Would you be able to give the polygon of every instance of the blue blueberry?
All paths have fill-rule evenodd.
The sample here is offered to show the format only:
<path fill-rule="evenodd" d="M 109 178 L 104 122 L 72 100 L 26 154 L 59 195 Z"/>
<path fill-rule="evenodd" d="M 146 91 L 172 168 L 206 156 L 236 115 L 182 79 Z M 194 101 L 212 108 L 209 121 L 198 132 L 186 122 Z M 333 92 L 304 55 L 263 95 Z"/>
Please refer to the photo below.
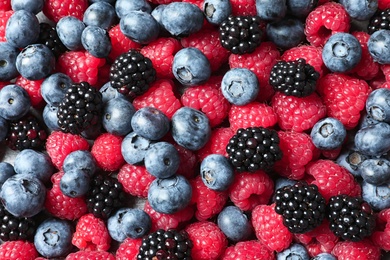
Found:
<path fill-rule="evenodd" d="M 10 45 L 9 43 L 5 42 L 1 42 L 0 45 L 0 81 L 8 81 L 14 79 L 17 75 L 18 77 L 19 73 L 16 68 L 16 58 L 18 55 L 20 51 L 16 48 Z"/>
<path fill-rule="evenodd" d="M 310 260 L 310 257 L 305 247 L 302 245 L 298 243 L 294 243 L 290 245 L 290 247 L 276 254 L 276 259 L 279 260 L 293 259 L 306 260 Z"/>
<path fill-rule="evenodd" d="M 333 255 L 329 253 L 321 253 L 317 255 L 313 258 L 310 260 L 337 260 L 337 258 Z"/>
<path fill-rule="evenodd" d="M 379 30 L 375 32 L 369 37 L 367 44 L 370 55 L 373 57 L 374 61 L 375 61 L 381 64 L 390 64 L 390 30 Z"/>
<path fill-rule="evenodd" d="M 63 194 L 69 197 L 75 198 L 80 197 L 84 195 L 88 192 L 90 185 L 90 176 L 82 170 L 80 169 L 71 169 L 66 172 L 61 178 L 60 183 L 60 188 Z"/>
<path fill-rule="evenodd" d="M 376 156 L 378 157 L 384 154 L 390 150 L 390 125 L 381 121 L 379 124 L 369 125 L 366 127 L 358 130 L 355 136 L 355 143 L 357 150 L 366 155 L 371 156 Z"/>
<path fill-rule="evenodd" d="M 23 10 L 19 10 L 14 12 L 9 19 L 6 25 L 5 37 L 8 43 L 12 46 L 18 48 L 23 48 L 37 41 L 39 36 L 40 29 L 39 22 L 37 18 L 33 13 Z"/>
<path fill-rule="evenodd" d="M 152 11 L 151 14 L 154 18 L 159 24 L 160 28 L 160 32 L 166 32 L 166 31 L 163 26 L 161 21 L 162 19 L 162 13 L 164 9 L 167 5 L 165 4 L 159 4 L 161 5 L 157 5 Z"/>
<path fill-rule="evenodd" d="M 2 186 L 0 193 L 0 197 L 5 209 L 13 215 L 17 217 L 30 217 L 34 216 L 40 212 L 44 208 L 44 204 L 46 195 L 46 189 L 43 183 L 37 178 L 31 175 L 19 174 L 15 174 L 7 179 Z"/>
<path fill-rule="evenodd" d="M 188 86 L 198 85 L 207 81 L 211 74 L 211 69 L 209 61 L 205 55 L 198 49 L 193 47 L 188 47 L 182 49 L 175 54 L 173 61 L 172 67 L 173 73 L 176 79 L 183 85 Z"/>
<path fill-rule="evenodd" d="M 152 13 L 152 8 L 147 0 L 131 0 L 133 1 L 125 0 L 116 0 L 115 6 L 115 10 L 118 17 L 122 18 L 132 11 L 140 11 L 148 13 Z"/>
<path fill-rule="evenodd" d="M 89 151 L 85 150 L 78 150 L 70 153 L 65 157 L 62 168 L 65 174 L 70 171 L 75 170 L 82 170 L 83 172 L 91 177 L 93 177 L 97 167 L 96 162 L 93 156 Z"/>
<path fill-rule="evenodd" d="M 373 159 L 368 159 L 362 162 L 360 169 L 360 174 L 363 179 L 367 182 L 374 185 L 379 185 L 387 183 L 390 181 L 390 161 L 384 158 L 371 158 Z"/>
<path fill-rule="evenodd" d="M 105 130 L 109 133 L 121 136 L 125 136 L 133 130 L 131 123 L 133 117 L 136 112 L 135 108 L 130 101 L 122 97 L 117 97 L 119 98 L 114 98 L 110 100 L 104 105 L 102 123 Z"/>
<path fill-rule="evenodd" d="M 8 121 L 5 119 L 1 117 L 0 118 L 0 142 L 1 142 L 6 138 L 8 131 Z"/>
<path fill-rule="evenodd" d="M 157 109 L 153 107 L 143 107 L 135 112 L 135 113 L 131 119 L 131 125 L 134 132 L 143 137 L 150 140 L 158 140 L 162 138 L 169 131 L 170 127 L 170 122 L 168 117 L 164 113 Z"/>
<path fill-rule="evenodd" d="M 111 86 L 110 82 L 108 82 L 102 86 L 99 90 L 102 95 L 102 101 L 103 103 L 107 103 L 110 100 L 119 97 L 124 97 L 123 95 L 119 93 L 116 89 Z"/>
<path fill-rule="evenodd" d="M 366 108 L 367 114 L 373 118 L 375 120 L 379 121 L 390 122 L 390 105 L 387 100 L 390 100 L 390 89 L 384 88 L 378 88 L 380 89 L 373 90 L 369 95 L 366 101 Z"/>
<path fill-rule="evenodd" d="M 42 115 L 43 120 L 46 126 L 52 131 L 56 131 L 60 130 L 60 128 L 58 124 L 58 120 L 57 113 L 58 107 L 47 104 L 48 105 L 45 105 Z"/>
<path fill-rule="evenodd" d="M 227 206 L 220 212 L 218 216 L 217 221 L 218 226 L 221 230 L 226 236 L 226 237 L 235 242 L 242 241 L 248 238 L 251 234 L 253 229 L 250 222 L 247 217 L 238 207 L 234 206 Z"/>
<path fill-rule="evenodd" d="M 363 154 L 355 148 L 351 149 L 344 149 L 336 159 L 336 163 L 345 168 L 353 175 L 356 177 L 360 177 L 360 167 L 362 163 L 363 162 L 367 159 L 370 158 Z"/>
<path fill-rule="evenodd" d="M 147 171 L 152 175 L 158 178 L 166 178 L 170 177 L 175 174 L 180 164 L 180 159 L 179 154 L 175 147 L 171 144 L 167 142 L 158 142 L 151 145 L 145 154 L 144 160 L 144 164 Z"/>
<path fill-rule="evenodd" d="M 45 78 L 40 87 L 41 94 L 44 100 L 45 100 L 47 104 L 55 106 L 58 106 L 59 104 L 63 99 L 67 90 L 72 84 L 73 83 L 71 79 L 68 75 L 61 73 L 55 73 Z"/>
<path fill-rule="evenodd" d="M 271 1 L 267 0 L 256 0 L 256 8 L 257 14 L 261 19 L 269 22 L 278 20 L 282 18 L 286 15 L 287 9 L 286 0 L 275 0 Z"/>
<path fill-rule="evenodd" d="M 146 12 L 138 11 L 132 11 L 121 18 L 119 23 L 121 32 L 127 37 L 138 43 L 143 44 L 147 44 L 155 40 L 159 36 L 160 26 L 159 24 L 152 15 Z"/>
<path fill-rule="evenodd" d="M 107 227 L 110 235 L 115 241 L 122 242 L 127 238 L 131 238 L 133 239 L 140 238 L 147 234 L 151 228 L 151 219 L 149 215 L 144 211 L 140 209 L 136 208 L 121 208 L 112 216 L 107 220 Z"/>
<path fill-rule="evenodd" d="M 225 20 L 228 18 L 232 11 L 232 8 L 230 0 L 205 0 L 202 7 L 203 7 L 203 11 L 204 15 L 208 22 L 212 24 L 219 25 Z"/>
<path fill-rule="evenodd" d="M 111 41 L 107 31 L 97 26 L 89 25 L 90 26 L 86 26 L 81 35 L 81 41 L 83 48 L 89 52 L 89 53 L 95 57 L 100 58 L 104 58 L 108 56 L 112 48 Z"/>
<path fill-rule="evenodd" d="M 318 1 L 316 0 L 288 0 L 286 1 L 287 7 L 287 11 L 292 15 L 299 18 L 306 18 L 309 13 L 316 7 Z"/>
<path fill-rule="evenodd" d="M 148 190 L 148 201 L 151 207 L 156 211 L 162 213 L 168 214 L 172 214 L 181 210 L 185 208 L 189 203 L 191 199 L 192 193 L 192 189 L 190 184 L 186 178 L 180 175 L 175 175 L 171 177 L 163 179 L 155 179 L 151 184 Z"/>
<path fill-rule="evenodd" d="M 83 46 L 81 41 L 81 37 L 82 33 L 86 26 L 84 23 L 77 18 L 73 16 L 65 16 L 60 19 L 56 25 L 56 30 L 60 40 L 67 49 L 74 51 L 83 49 Z"/>
<path fill-rule="evenodd" d="M 25 149 L 16 155 L 14 163 L 14 169 L 17 174 L 24 174 L 36 177 L 44 183 L 48 182 L 54 171 L 54 168 L 50 158 L 47 154 L 30 149 Z"/>
<path fill-rule="evenodd" d="M 12 10 L 16 11 L 23 10 L 30 12 L 34 14 L 37 14 L 42 11 L 44 3 L 44 0 L 11 0 L 11 4 Z"/>
<path fill-rule="evenodd" d="M 379 211 L 386 209 L 390 207 L 390 187 L 388 184 L 378 185 L 374 185 L 367 182 L 363 181 L 361 185 L 362 189 L 362 197 L 374 210 Z"/>
<path fill-rule="evenodd" d="M 378 0 L 340 0 L 339 2 L 345 9 L 351 18 L 362 21 L 364 21 L 368 20 L 374 15 L 378 8 Z"/>
<path fill-rule="evenodd" d="M 116 16 L 115 9 L 111 4 L 104 2 L 100 1 L 92 4 L 85 10 L 83 17 L 83 22 L 88 26 L 90 25 L 97 26 L 103 29 L 108 30 L 114 23 Z"/>
<path fill-rule="evenodd" d="M 346 130 L 343 124 L 336 118 L 329 117 L 320 120 L 314 125 L 311 131 L 310 135 L 312 139 L 313 144 L 319 149 L 324 150 L 331 150 L 336 149 L 342 146 L 347 134 Z"/>
<path fill-rule="evenodd" d="M 64 256 L 71 252 L 73 246 L 72 243 L 73 229 L 70 223 L 66 220 L 50 218 L 43 221 L 37 228 L 36 232 L 34 236 L 34 245 L 39 254 L 47 258 L 55 258 L 59 257 Z"/>
<path fill-rule="evenodd" d="M 0 90 L 0 117 L 1 117 L 7 120 L 15 120 L 19 119 L 25 115 L 29 111 L 31 104 L 29 95 L 25 89 L 17 85 L 12 84 L 6 86 Z"/>
<path fill-rule="evenodd" d="M 16 174 L 14 170 L 14 169 L 13 165 L 7 162 L 0 162 L 0 189 L 1 191 L 1 187 L 6 180 L 12 176 Z"/>
<path fill-rule="evenodd" d="M 192 150 L 198 150 L 204 146 L 208 141 L 210 137 L 211 133 L 211 128 L 207 116 L 202 112 L 198 110 L 188 107 L 182 107 L 176 111 L 172 117 L 171 122 L 171 131 L 173 139 L 180 145 L 187 149 Z"/>
<path fill-rule="evenodd" d="M 145 154 L 152 144 L 150 140 L 147 139 L 140 136 L 134 132 L 132 132 L 127 135 L 126 135 L 121 144 L 121 152 L 124 159 L 127 163 L 135 165 L 141 164 L 144 162 Z"/>
<path fill-rule="evenodd" d="M 358 64 L 361 59 L 362 51 L 361 46 L 359 42 L 356 37 L 348 33 L 339 32 L 332 35 L 326 42 L 324 46 L 322 51 L 322 55 L 323 61 L 326 67 L 333 72 L 346 72 L 352 69 Z"/>
<path fill-rule="evenodd" d="M 366 127 L 366 126 L 379 123 L 381 121 L 379 121 L 375 119 L 371 116 L 366 113 L 363 113 L 366 111 L 363 111 L 363 112 L 360 119 L 359 125 L 357 127 L 358 129 Z M 377 112 L 376 110 L 375 112 Z"/>
<path fill-rule="evenodd" d="M 304 29 L 304 25 L 299 19 L 291 17 L 286 17 L 286 18 L 267 24 L 266 28 L 266 32 L 268 39 L 274 43 L 278 47 L 285 50 L 299 45 L 305 38 Z"/>
<path fill-rule="evenodd" d="M 230 185 L 234 179 L 234 170 L 232 166 L 227 158 L 219 154 L 211 154 L 206 157 L 202 160 L 200 167 L 200 175 L 203 182 L 207 187 L 213 190 L 222 191 L 227 190 Z"/>

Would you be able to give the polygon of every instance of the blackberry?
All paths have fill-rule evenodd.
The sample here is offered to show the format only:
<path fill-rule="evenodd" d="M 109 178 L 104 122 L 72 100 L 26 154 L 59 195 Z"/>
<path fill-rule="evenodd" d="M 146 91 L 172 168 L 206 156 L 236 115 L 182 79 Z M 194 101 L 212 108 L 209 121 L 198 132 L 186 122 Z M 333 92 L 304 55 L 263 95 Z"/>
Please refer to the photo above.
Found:
<path fill-rule="evenodd" d="M 45 45 L 52 51 L 56 58 L 57 58 L 62 54 L 67 51 L 67 49 L 60 40 L 55 27 L 43 22 L 44 23 L 40 23 L 40 30 L 39 37 L 37 43 L 40 43 Z"/>
<path fill-rule="evenodd" d="M 35 233 L 36 229 L 36 225 L 35 221 L 31 218 L 19 218 L 14 216 L 5 209 L 2 203 L 0 203 L 0 239 L 3 241 L 29 240 L 31 241 Z"/>
<path fill-rule="evenodd" d="M 96 89 L 92 87 L 86 82 L 72 84 L 66 91 L 64 98 L 60 103 L 57 110 L 58 124 L 60 128 L 63 132 L 69 132 L 73 134 L 79 134 L 85 130 L 97 125 L 101 122 L 101 112 L 103 107 L 102 94 Z"/>
<path fill-rule="evenodd" d="M 147 260 L 162 259 L 188 260 L 192 259 L 191 254 L 192 249 L 193 245 L 187 234 L 184 230 L 179 231 L 172 229 L 166 231 L 161 229 L 154 232 L 143 238 L 137 257 L 137 259 Z"/>
<path fill-rule="evenodd" d="M 320 75 L 310 64 L 307 64 L 305 59 L 301 58 L 294 61 L 278 61 L 273 67 L 271 71 L 269 82 L 273 87 L 275 91 L 278 91 L 291 96 L 302 97 L 307 96 L 311 94 L 315 91 L 317 81 Z"/>
<path fill-rule="evenodd" d="M 229 16 L 225 21 L 220 24 L 219 31 L 220 35 L 219 36 L 222 46 L 230 51 L 235 54 L 243 54 L 252 52 L 260 45 L 263 32 L 262 31 L 260 25 L 261 21 L 258 16 Z"/>
<path fill-rule="evenodd" d="M 382 29 L 389 30 L 390 30 L 390 8 L 378 12 L 372 16 L 367 27 L 367 31 L 370 35 L 374 33 L 374 32 Z"/>
<path fill-rule="evenodd" d="M 226 150 L 229 156 L 229 159 L 234 167 L 239 171 L 248 171 L 253 172 L 261 169 L 266 170 L 270 169 L 274 163 L 282 158 L 282 152 L 279 146 L 280 141 L 277 133 L 275 130 L 259 127 L 250 127 L 245 129 L 241 128 L 237 130 L 236 134 L 230 139 L 228 145 L 226 146 Z"/>
<path fill-rule="evenodd" d="M 18 150 L 20 151 L 26 149 L 42 150 L 44 148 L 47 137 L 47 133 L 43 125 L 39 121 L 33 114 L 28 113 L 28 114 L 22 117 L 20 120 L 10 121 L 6 138 L 6 143 L 9 148 L 13 150 Z"/>
<path fill-rule="evenodd" d="M 143 55 L 139 52 L 133 49 L 129 51 L 120 55 L 113 63 L 110 69 L 110 82 L 112 87 L 116 89 L 120 93 L 132 99 L 135 97 L 144 93 L 149 89 L 151 83 L 155 80 L 156 76 L 156 72 L 152 64 L 151 60 Z"/>
<path fill-rule="evenodd" d="M 120 208 L 120 207 L 124 206 L 125 196 L 122 185 L 117 179 L 112 177 L 108 175 L 99 173 L 95 175 L 93 179 L 91 180 L 90 189 L 86 196 L 88 212 L 93 214 L 96 217 L 103 219 L 108 219 L 115 210 Z"/>
<path fill-rule="evenodd" d="M 293 185 L 288 185 L 278 189 L 275 193 L 275 211 L 282 216 L 284 225 L 293 233 L 305 233 L 315 228 L 321 224 L 326 215 L 326 203 L 324 197 L 319 192 L 317 186 L 313 184 L 309 185 L 303 182 L 298 182 Z"/>
<path fill-rule="evenodd" d="M 346 195 L 338 195 L 330 198 L 328 204 L 328 214 L 330 230 L 337 236 L 345 240 L 349 240 L 355 242 L 359 241 L 366 237 L 371 235 L 375 227 L 375 220 L 371 206 L 360 197 L 353 197 Z"/>

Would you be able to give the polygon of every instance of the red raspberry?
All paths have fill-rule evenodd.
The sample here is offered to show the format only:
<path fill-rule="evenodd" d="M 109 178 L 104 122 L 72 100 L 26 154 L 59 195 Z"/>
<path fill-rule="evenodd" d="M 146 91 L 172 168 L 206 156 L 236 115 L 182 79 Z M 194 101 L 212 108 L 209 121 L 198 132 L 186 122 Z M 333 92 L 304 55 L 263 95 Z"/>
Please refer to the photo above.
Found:
<path fill-rule="evenodd" d="M 148 194 L 148 189 L 151 183 L 155 178 L 155 177 L 147 172 L 144 166 L 137 166 L 129 164 L 124 164 L 119 171 L 117 177 L 118 181 L 122 184 L 124 191 L 132 195 L 137 197 L 146 198 Z"/>
<path fill-rule="evenodd" d="M 72 198 L 67 196 L 63 194 L 60 188 L 60 180 L 64 173 L 63 172 L 59 172 L 52 175 L 51 180 L 53 184 L 52 188 L 47 191 L 46 196 L 45 204 L 45 208 L 49 213 L 58 218 L 62 219 L 73 220 L 78 219 L 82 216 L 87 213 L 87 206 L 84 197 Z"/>
<path fill-rule="evenodd" d="M 320 152 L 314 145 L 309 135 L 305 133 L 301 133 L 288 131 L 279 131 L 278 135 L 280 139 L 280 149 L 282 150 L 283 156 L 281 160 L 275 162 L 274 166 L 274 170 L 280 175 L 291 179 L 298 180 L 303 178 L 305 174 L 305 167 L 311 160 L 319 158 Z"/>
<path fill-rule="evenodd" d="M 229 197 L 234 204 L 239 208 L 244 211 L 250 210 L 254 209 L 257 205 L 263 204 L 267 204 L 271 197 L 274 191 L 274 184 L 271 178 L 263 171 L 260 170 L 252 173 L 246 172 L 236 174 L 234 181 L 229 188 Z"/>
<path fill-rule="evenodd" d="M 120 29 L 120 27 L 118 23 L 117 25 L 113 26 L 108 32 L 111 40 L 111 44 L 112 46 L 111 51 L 109 55 L 109 58 L 113 61 L 120 55 L 130 50 L 131 49 L 135 49 L 140 50 L 142 46 L 141 44 L 135 42 L 129 38 L 124 35 Z"/>
<path fill-rule="evenodd" d="M 380 10 L 384 10 L 388 8 L 390 8 L 390 0 L 378 0 L 378 9 Z"/>
<path fill-rule="evenodd" d="M 46 17 L 55 22 L 58 22 L 62 17 L 69 16 L 73 16 L 77 18 L 82 21 L 83 19 L 83 15 L 85 11 L 88 7 L 88 0 L 45 0 L 44 3 L 43 10 L 42 10 Z"/>
<path fill-rule="evenodd" d="M 10 17 L 14 12 L 13 10 L 5 11 L 3 10 L 5 9 L 1 9 L 0 14 L 0 42 L 6 42 L 5 34 L 6 26 L 7 22 Z"/>
<path fill-rule="evenodd" d="M 283 221 L 283 217 L 275 212 L 275 204 L 267 205 L 262 204 L 254 208 L 252 212 L 252 224 L 254 228 L 256 236 L 260 241 L 263 244 L 270 250 L 279 252 L 289 247 L 293 239 L 293 234 L 284 226 Z"/>
<path fill-rule="evenodd" d="M 139 251 L 139 249 L 142 243 L 142 238 L 134 239 L 130 238 L 126 238 L 119 246 L 116 252 L 116 260 L 137 260 L 137 256 Z"/>
<path fill-rule="evenodd" d="M 215 223 L 207 221 L 201 221 L 190 224 L 185 230 L 188 234 L 193 243 L 192 254 L 192 258 L 195 260 L 214 260 L 218 259 L 224 252 L 227 247 L 228 241 L 223 233 Z"/>
<path fill-rule="evenodd" d="M 331 253 L 339 260 L 360 259 L 364 259 L 377 260 L 381 259 L 381 253 L 379 247 L 373 245 L 371 241 L 367 239 L 357 242 L 345 241 L 341 241 L 336 244 Z"/>
<path fill-rule="evenodd" d="M 116 259 L 114 255 L 108 252 L 102 251 L 77 251 L 79 252 L 72 253 L 68 255 L 65 259 L 66 260 L 114 260 Z"/>
<path fill-rule="evenodd" d="M 312 45 L 318 47 L 323 46 L 328 39 L 333 33 L 340 32 L 348 32 L 350 27 L 350 18 L 348 14 L 342 5 L 338 3 L 333 2 L 329 2 L 324 4 L 317 7 L 307 16 L 305 26 L 305 33 L 307 41 Z"/>
<path fill-rule="evenodd" d="M 197 153 L 199 160 L 202 160 L 207 156 L 211 154 L 220 154 L 226 157 L 228 157 L 226 150 L 226 147 L 231 137 L 236 133 L 230 129 L 232 128 L 226 128 L 222 127 L 220 128 L 216 128 L 212 130 L 211 136 L 209 140 L 204 147 L 197 151 Z"/>
<path fill-rule="evenodd" d="M 384 76 L 386 81 L 390 81 L 390 64 L 382 64 L 380 67 L 382 72 Z"/>
<path fill-rule="evenodd" d="M 382 210 L 378 213 L 377 218 L 377 230 L 374 231 L 371 237 L 374 244 L 378 246 L 382 249 L 388 251 L 390 250 L 390 224 L 389 226 L 390 220 L 390 209 L 388 208 L 383 210 Z"/>
<path fill-rule="evenodd" d="M 172 143 L 177 150 L 179 154 L 180 160 L 180 164 L 178 169 L 176 172 L 176 174 L 182 175 L 188 179 L 192 179 L 195 176 L 196 172 L 196 166 L 198 162 L 198 160 L 196 154 L 192 151 L 181 146 L 176 143 Z"/>
<path fill-rule="evenodd" d="M 339 155 L 340 155 L 342 148 L 341 146 L 340 148 L 339 148 L 332 150 L 321 150 L 321 155 L 327 159 L 334 160 L 336 160 Z"/>
<path fill-rule="evenodd" d="M 329 73 L 318 81 L 317 89 L 320 94 L 324 104 L 326 105 L 327 113 L 328 117 L 333 117 L 341 121 L 347 129 L 352 129 L 359 123 L 360 113 L 365 109 L 365 105 L 369 92 L 369 86 L 364 80 L 360 80 L 349 76 L 337 73 Z"/>
<path fill-rule="evenodd" d="M 74 151 L 81 150 L 89 150 L 89 144 L 87 140 L 82 137 L 78 135 L 74 135 L 69 133 L 65 133 L 58 131 L 53 131 L 48 137 L 46 143 L 46 149 L 49 156 L 50 156 L 53 163 L 57 168 L 61 170 L 63 162 L 67 155 Z"/>
<path fill-rule="evenodd" d="M 5 242 L 0 245 L 0 259 L 9 260 L 33 260 L 39 256 L 37 252 L 33 243 L 26 241 L 16 240 L 18 241 L 9 241 Z"/>
<path fill-rule="evenodd" d="M 158 109 L 164 113 L 170 119 L 174 113 L 182 106 L 179 100 L 175 95 L 173 91 L 174 85 L 173 81 L 166 79 L 162 79 L 160 80 L 156 80 L 151 86 L 147 92 L 142 95 L 135 98 L 133 102 L 134 107 L 138 110 L 139 108 L 150 106 Z"/>
<path fill-rule="evenodd" d="M 7 11 L 11 10 L 11 1 L 9 0 L 1 0 L 0 3 L 0 10 L 3 11 Z"/>
<path fill-rule="evenodd" d="M 197 177 L 190 181 L 192 189 L 192 196 L 191 200 L 190 205 L 196 204 L 196 208 L 195 217 L 200 221 L 206 220 L 218 214 L 223 209 L 228 198 L 228 191 L 217 191 L 209 189 L 203 182 L 199 174 Z"/>
<path fill-rule="evenodd" d="M 121 144 L 124 137 L 115 135 L 108 133 L 104 133 L 97 138 L 94 143 L 91 149 L 91 153 L 94 157 L 96 161 L 98 167 L 99 167 L 105 171 L 115 171 L 120 169 L 122 165 L 124 165 L 125 161 L 122 155 L 121 150 Z"/>
<path fill-rule="evenodd" d="M 245 241 L 239 242 L 227 248 L 224 254 L 221 258 L 223 260 L 244 260 L 248 259 L 271 260 L 275 260 L 275 254 L 259 241 L 253 240 Z"/>
<path fill-rule="evenodd" d="M 260 103 L 255 101 L 246 105 L 238 106 L 233 104 L 229 112 L 229 118 L 230 128 L 235 132 L 240 128 L 246 128 L 255 126 L 260 127 L 268 128 L 274 126 L 278 120 L 277 116 L 272 107 L 264 103 Z"/>
<path fill-rule="evenodd" d="M 255 16 L 257 15 L 256 6 L 256 0 L 230 0 L 232 8 L 232 15 L 237 16 L 243 16 L 248 15 Z"/>
<path fill-rule="evenodd" d="M 390 90 L 390 82 L 385 82 L 379 87 L 382 88 L 389 88 Z"/>
<path fill-rule="evenodd" d="M 31 102 L 31 104 L 33 107 L 38 109 L 43 107 L 45 104 L 45 102 L 41 94 L 40 89 L 42 83 L 44 79 L 33 81 L 26 79 L 21 76 L 18 76 L 15 82 L 16 85 L 20 86 L 26 90 L 29 95 Z"/>
<path fill-rule="evenodd" d="M 361 192 L 361 188 L 358 182 L 355 180 L 353 175 L 345 168 L 335 163 L 334 161 L 322 159 L 311 162 L 306 166 L 307 180 L 308 183 L 317 185 L 319 191 L 327 201 L 330 197 L 342 194 L 345 194 L 351 196 L 360 196 Z"/>
<path fill-rule="evenodd" d="M 82 216 L 77 222 L 76 229 L 73 235 L 72 240 L 72 244 L 78 248 L 82 250 L 89 251 L 107 251 L 110 247 L 111 238 L 103 220 L 96 217 L 91 213 Z"/>
<path fill-rule="evenodd" d="M 326 115 L 326 108 L 321 99 L 315 92 L 308 96 L 304 97 L 300 97 L 288 96 L 280 92 L 274 94 L 272 101 L 272 106 L 274 110 L 278 116 L 279 125 L 282 130 L 290 130 L 298 132 L 302 132 L 311 129 L 317 121 L 325 117 Z"/>

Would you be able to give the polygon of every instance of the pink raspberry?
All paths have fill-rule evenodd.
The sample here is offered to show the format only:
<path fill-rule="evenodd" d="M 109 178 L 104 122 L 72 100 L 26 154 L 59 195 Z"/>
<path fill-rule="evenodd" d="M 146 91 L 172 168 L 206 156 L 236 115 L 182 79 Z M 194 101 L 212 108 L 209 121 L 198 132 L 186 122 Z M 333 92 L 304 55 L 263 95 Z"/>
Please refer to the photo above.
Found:
<path fill-rule="evenodd" d="M 242 241 L 228 247 L 225 252 L 221 259 L 224 260 L 235 260 L 256 259 L 271 260 L 275 259 L 275 254 L 259 241 L 257 240 L 250 240 L 248 241 Z"/>
<path fill-rule="evenodd" d="M 35 108 L 40 109 L 44 107 L 45 103 L 43 98 L 41 94 L 40 87 L 43 81 L 43 79 L 34 81 L 26 79 L 19 75 L 16 79 L 15 84 L 25 89 L 29 95 L 31 101 L 31 105 Z"/>
<path fill-rule="evenodd" d="M 116 252 L 116 260 L 137 260 L 137 256 L 139 251 L 139 249 L 142 243 L 142 238 L 134 239 L 130 238 L 126 238 L 119 246 Z"/>
<path fill-rule="evenodd" d="M 114 135 L 109 133 L 104 133 L 97 138 L 94 143 L 91 149 L 91 153 L 95 159 L 98 167 L 99 167 L 105 171 L 115 171 L 120 169 L 120 168 L 125 162 L 121 152 L 121 144 L 124 137 Z"/>
<path fill-rule="evenodd" d="M 378 260 L 381 258 L 381 254 L 380 247 L 375 246 L 370 240 L 366 239 L 358 242 L 344 241 L 339 241 L 332 250 L 332 254 L 337 257 L 338 260 L 359 259 L 363 259 Z"/>
<path fill-rule="evenodd" d="M 65 259 L 66 260 L 114 260 L 116 259 L 114 255 L 108 252 L 102 251 L 77 251 L 77 252 L 69 254 Z"/>
<path fill-rule="evenodd" d="M 206 145 L 199 150 L 198 149 L 197 153 L 199 160 L 202 160 L 207 156 L 211 154 L 220 154 L 226 157 L 228 156 L 226 151 L 226 147 L 231 137 L 236 133 L 230 129 L 232 128 L 228 128 L 220 127 L 222 128 L 217 128 L 213 129 L 211 135 L 210 139 L 206 144 Z"/>
<path fill-rule="evenodd" d="M 114 26 L 108 31 L 111 41 L 112 48 L 110 54 L 109 53 L 109 58 L 113 61 L 120 55 L 132 49 L 140 50 L 142 46 L 141 44 L 135 42 L 129 38 L 124 35 L 120 29 L 120 28 L 119 24 L 118 24 Z"/>
<path fill-rule="evenodd" d="M 122 184 L 124 191 L 132 195 L 137 197 L 146 198 L 148 194 L 148 190 L 150 185 L 155 178 L 155 177 L 147 172 L 144 166 L 137 166 L 129 164 L 124 164 L 119 171 L 118 176 L 117 174 L 118 181 Z"/>
<path fill-rule="evenodd" d="M 384 209 L 379 212 L 377 216 L 377 230 L 374 231 L 371 237 L 374 244 L 378 246 L 382 249 L 388 251 L 390 250 L 390 209 Z"/>
<path fill-rule="evenodd" d="M 43 10 L 42 10 L 46 17 L 55 22 L 57 22 L 63 17 L 68 16 L 70 15 L 75 17 L 82 21 L 83 19 L 83 15 L 88 6 L 88 0 L 45 0 L 44 3 Z"/>
<path fill-rule="evenodd" d="M 37 252 L 33 243 L 31 242 L 18 240 L 16 241 L 11 241 L 3 242 L 0 246 L 0 259 L 9 260 L 33 260 L 39 256 L 38 252 Z"/>
<path fill-rule="evenodd" d="M 251 15 L 252 16 L 257 15 L 256 6 L 256 1 L 254 0 L 230 0 L 232 7 L 232 15 L 239 16 Z"/>

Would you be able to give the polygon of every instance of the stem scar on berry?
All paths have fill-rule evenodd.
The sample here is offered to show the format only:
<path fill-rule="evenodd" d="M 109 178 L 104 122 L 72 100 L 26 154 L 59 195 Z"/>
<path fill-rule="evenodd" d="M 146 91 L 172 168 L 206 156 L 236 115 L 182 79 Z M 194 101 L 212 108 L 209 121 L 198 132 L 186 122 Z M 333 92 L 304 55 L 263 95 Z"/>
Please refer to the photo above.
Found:
<path fill-rule="evenodd" d="M 11 104 L 13 104 L 14 100 L 15 99 L 11 98 L 9 100 L 8 98 L 8 103 Z"/>
<path fill-rule="evenodd" d="M 53 230 L 50 229 L 50 228 L 45 232 L 43 234 L 44 238 L 44 242 L 49 245 L 53 247 L 57 245 L 60 240 L 60 236 L 59 236 L 57 231 Z"/>
<path fill-rule="evenodd" d="M 236 80 L 232 81 L 228 88 L 228 90 L 234 97 L 238 97 L 242 96 L 242 95 L 245 91 L 243 86 L 243 82 L 239 80 Z"/>
<path fill-rule="evenodd" d="M 22 179 L 21 181 L 21 185 L 26 192 L 33 194 L 39 194 L 40 190 L 38 186 L 33 182 L 31 182 L 25 179 Z"/>
<path fill-rule="evenodd" d="M 213 15 L 215 11 L 214 5 L 206 3 L 205 6 L 205 15 L 210 18 L 212 18 Z"/>
<path fill-rule="evenodd" d="M 165 158 L 163 159 L 164 165 L 168 166 L 172 163 L 171 162 L 169 158 Z"/>
<path fill-rule="evenodd" d="M 202 177 L 208 184 L 212 184 L 214 181 L 213 173 L 209 170 L 207 171 L 202 171 Z"/>
<path fill-rule="evenodd" d="M 177 69 L 177 73 L 181 80 L 182 79 L 184 81 L 191 81 L 193 78 L 193 76 L 191 72 L 188 68 L 184 67 L 182 67 Z"/>
<path fill-rule="evenodd" d="M 353 168 L 356 168 L 357 169 L 360 164 L 364 161 L 364 158 L 362 158 L 362 155 L 356 152 L 352 152 L 354 153 L 349 154 L 346 159 L 350 164 L 353 169 L 356 170 Z"/>
<path fill-rule="evenodd" d="M 335 57 L 339 57 L 342 58 L 348 56 L 349 50 L 349 49 L 348 45 L 343 42 L 337 42 L 332 46 L 332 50 Z"/>
<path fill-rule="evenodd" d="M 386 117 L 386 115 L 383 109 L 377 106 L 372 106 L 371 108 L 370 106 L 369 113 L 372 117 L 374 119 L 378 121 L 383 121 Z"/>
<path fill-rule="evenodd" d="M 327 137 L 331 136 L 334 132 L 334 129 L 332 124 L 326 123 L 328 124 L 324 124 L 320 129 L 320 133 L 323 137 Z"/>

